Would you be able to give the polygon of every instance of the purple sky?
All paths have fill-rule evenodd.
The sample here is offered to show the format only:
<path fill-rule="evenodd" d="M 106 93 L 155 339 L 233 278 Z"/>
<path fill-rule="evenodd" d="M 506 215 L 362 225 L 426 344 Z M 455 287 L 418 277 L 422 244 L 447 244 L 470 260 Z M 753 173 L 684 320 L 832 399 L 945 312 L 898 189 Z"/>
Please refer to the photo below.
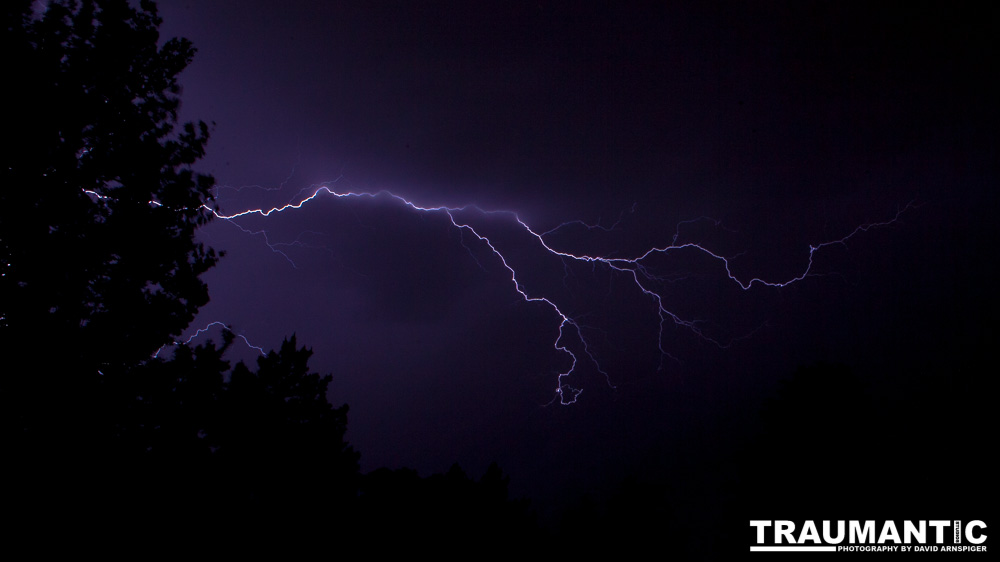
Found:
<path fill-rule="evenodd" d="M 995 59 L 976 14 L 876 11 L 836 3 L 706 3 L 654 8 L 571 2 L 319 3 L 293 1 L 160 1 L 163 35 L 191 38 L 199 52 L 183 76 L 182 118 L 215 122 L 202 171 L 215 174 L 223 213 L 298 201 L 322 182 L 339 191 L 391 191 L 425 206 L 468 204 L 515 211 L 539 233 L 574 219 L 616 228 L 610 233 L 569 226 L 545 240 L 562 250 L 619 257 L 670 244 L 680 221 L 708 216 L 723 222 L 683 226 L 679 237 L 730 257 L 737 277 L 785 280 L 803 272 L 811 245 L 843 237 L 860 224 L 888 220 L 911 200 L 917 203 L 894 224 L 816 253 L 815 276 L 789 288 L 742 291 L 704 254 L 682 251 L 656 262 L 667 307 L 724 341 L 753 333 L 723 350 L 683 328 L 667 327 L 658 350 L 656 306 L 623 275 L 546 256 L 507 217 L 469 217 L 511 259 L 528 294 L 550 297 L 584 326 L 614 391 L 592 365 L 584 365 L 572 382 L 585 390 L 575 406 L 547 406 L 567 357 L 552 348 L 560 320 L 546 305 L 524 303 L 496 256 L 441 214 L 420 214 L 387 200 L 337 200 L 324 196 L 298 211 L 236 221 L 244 230 L 263 231 L 284 255 L 222 220 L 202 230 L 203 240 L 228 254 L 207 276 L 213 298 L 191 328 L 222 320 L 256 344 L 270 349 L 291 333 L 314 350 L 313 369 L 334 374 L 330 401 L 350 404 L 348 440 L 362 452 L 362 468 L 411 466 L 426 474 L 458 461 L 476 476 L 494 459 L 511 475 L 514 490 L 544 499 L 596 488 L 646 462 L 669 464 L 678 473 L 717 454 L 705 441 L 734 444 L 753 428 L 759 401 L 799 365 L 825 360 L 846 362 L 877 386 L 906 390 L 908 372 L 943 373 L 956 357 L 974 357 L 995 331 L 987 322 L 997 303 L 987 292 L 993 273 L 996 163 Z"/>

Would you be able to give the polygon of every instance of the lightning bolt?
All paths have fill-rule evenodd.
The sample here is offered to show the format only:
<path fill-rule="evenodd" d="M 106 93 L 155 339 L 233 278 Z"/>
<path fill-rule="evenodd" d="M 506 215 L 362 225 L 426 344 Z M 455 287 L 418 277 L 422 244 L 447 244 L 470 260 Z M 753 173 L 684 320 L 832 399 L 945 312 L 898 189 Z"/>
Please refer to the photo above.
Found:
<path fill-rule="evenodd" d="M 196 331 L 186 339 L 162 346 L 153 354 L 152 358 L 158 358 L 159 354 L 167 347 L 170 347 L 190 344 L 194 340 L 212 328 L 218 326 L 226 330 L 232 331 L 232 327 L 220 321 L 212 321 Z M 235 337 L 243 341 L 246 346 L 257 351 L 261 356 L 266 356 L 265 350 L 261 347 L 253 344 L 242 334 L 234 334 Z"/>
<path fill-rule="evenodd" d="M 567 314 L 550 298 L 529 293 L 519 280 L 518 273 L 493 241 L 460 216 L 472 215 L 505 217 L 536 241 L 543 250 L 562 260 L 606 267 L 631 279 L 637 289 L 655 303 L 659 317 L 658 347 L 662 357 L 671 357 L 663 346 L 665 328 L 672 323 L 721 348 L 725 348 L 753 333 L 723 342 L 703 332 L 699 321 L 686 319 L 668 309 L 662 292 L 658 292 L 653 285 L 662 280 L 647 267 L 647 262 L 654 256 L 685 250 L 693 250 L 719 263 L 729 279 L 745 292 L 757 285 L 779 289 L 799 282 L 812 275 L 815 255 L 826 248 L 847 243 L 851 238 L 875 228 L 886 227 L 898 221 L 902 214 L 914 206 L 913 201 L 898 210 L 889 220 L 859 225 L 843 237 L 809 246 L 805 265 L 799 274 L 784 280 L 769 280 L 762 277 L 740 279 L 732 271 L 729 258 L 694 242 L 678 243 L 682 225 L 708 220 L 721 228 L 721 222 L 706 216 L 678 223 L 670 245 L 652 248 L 630 257 L 614 257 L 562 251 L 551 245 L 545 238 L 566 226 L 579 225 L 589 230 L 612 231 L 623 220 L 624 212 L 611 227 L 571 220 L 545 232 L 538 232 L 513 211 L 484 209 L 474 204 L 459 206 L 425 206 L 390 191 L 335 191 L 329 182 L 299 192 L 285 204 L 267 208 L 255 208 L 226 215 L 208 205 L 202 206 L 219 219 L 231 223 L 245 233 L 263 237 L 265 244 L 273 251 L 281 255 L 294 267 L 295 263 L 278 246 L 304 245 L 298 240 L 288 243 L 272 242 L 265 230 L 254 231 L 239 225 L 239 219 L 252 216 L 266 218 L 299 210 L 321 197 L 332 197 L 338 199 L 387 198 L 417 213 L 443 214 L 462 235 L 463 247 L 466 234 L 478 241 L 497 257 L 508 274 L 513 288 L 525 302 L 539 304 L 549 308 L 559 321 L 557 334 L 552 344 L 554 350 L 569 357 L 569 368 L 557 374 L 554 401 L 566 405 L 575 403 L 583 390 L 570 385 L 568 381 L 581 360 L 589 361 L 605 378 L 609 386 L 614 387 L 610 376 L 595 356 L 578 320 Z M 188 343 L 213 325 L 221 325 L 221 322 L 213 322 L 190 337 L 183 343 Z M 568 347 L 573 338 L 580 348 L 575 352 Z M 243 339 L 246 344 L 262 353 L 262 349 Z"/>

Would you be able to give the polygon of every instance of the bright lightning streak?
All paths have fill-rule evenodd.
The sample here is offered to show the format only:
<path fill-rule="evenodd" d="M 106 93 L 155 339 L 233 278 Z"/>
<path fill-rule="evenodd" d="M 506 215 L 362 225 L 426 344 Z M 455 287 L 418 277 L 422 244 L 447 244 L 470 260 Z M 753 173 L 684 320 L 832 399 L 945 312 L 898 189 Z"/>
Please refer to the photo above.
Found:
<path fill-rule="evenodd" d="M 616 258 L 584 254 L 576 254 L 555 249 L 545 240 L 546 236 L 566 226 L 578 224 L 590 230 L 597 229 L 611 231 L 619 222 L 610 227 L 587 224 L 581 221 L 571 221 L 539 234 L 514 211 L 486 210 L 477 205 L 451 206 L 423 206 L 390 191 L 366 192 L 338 192 L 323 184 L 300 200 L 269 208 L 248 209 L 234 214 L 223 214 L 205 205 L 214 216 L 231 223 L 245 232 L 263 236 L 267 246 L 284 257 L 294 266 L 294 262 L 268 239 L 266 231 L 252 231 L 235 223 L 237 219 L 254 215 L 266 218 L 275 215 L 300 209 L 321 196 L 331 196 L 339 199 L 387 197 L 417 212 L 444 214 L 454 227 L 475 237 L 495 254 L 510 275 L 510 280 L 515 290 L 526 302 L 543 304 L 551 309 L 560 320 L 557 336 L 553 342 L 553 349 L 570 357 L 570 367 L 558 375 L 554 399 L 565 405 L 574 403 L 583 391 L 565 382 L 576 369 L 580 358 L 566 344 L 567 332 L 574 333 L 586 356 L 614 389 L 609 376 L 594 356 L 577 320 L 564 313 L 554 301 L 542 296 L 531 296 L 518 280 L 518 274 L 495 244 L 466 221 L 458 220 L 456 214 L 473 211 L 482 215 L 499 215 L 511 217 L 524 232 L 534 237 L 545 251 L 562 259 L 602 265 L 631 277 L 636 287 L 656 303 L 660 320 L 659 325 L 658 347 L 663 356 L 671 356 L 663 349 L 664 329 L 669 321 L 686 328 L 703 339 L 724 348 L 736 341 L 721 342 L 705 334 L 694 320 L 685 320 L 667 308 L 662 294 L 650 287 L 658 279 L 642 263 L 652 256 L 687 249 L 695 250 L 721 263 L 728 278 L 746 292 L 756 285 L 778 288 L 785 287 L 803 280 L 812 273 L 815 254 L 826 247 L 844 244 L 853 237 L 874 228 L 889 226 L 897 221 L 904 212 L 914 206 L 912 202 L 901 209 L 889 220 L 860 225 L 844 237 L 809 246 L 807 263 L 801 273 L 784 281 L 767 280 L 759 276 L 743 281 L 732 273 L 729 259 L 696 243 L 677 244 L 681 225 L 703 220 L 713 221 L 718 227 L 719 221 L 705 217 L 679 223 L 670 245 L 652 248 L 631 258 Z M 187 340 L 189 343 L 203 329 Z"/>
<path fill-rule="evenodd" d="M 274 207 L 251 209 L 232 214 L 223 214 L 206 205 L 202 206 L 216 217 L 232 224 L 247 234 L 263 236 L 266 244 L 271 250 L 283 256 L 295 268 L 294 262 L 276 246 L 303 245 L 297 241 L 286 243 L 272 243 L 265 230 L 253 231 L 236 224 L 236 219 L 253 215 L 265 217 L 300 209 L 323 194 L 341 199 L 388 197 L 417 212 L 443 213 L 460 232 L 467 232 L 486 245 L 498 258 L 508 272 L 515 290 L 526 302 L 544 303 L 560 318 L 558 334 L 553 343 L 554 350 L 570 356 L 570 367 L 558 375 L 554 399 L 565 405 L 573 404 L 583 391 L 564 382 L 576 369 L 579 358 L 563 342 L 568 327 L 574 331 L 587 357 L 613 388 L 610 377 L 594 356 L 578 322 L 563 312 L 556 303 L 545 297 L 529 295 L 518 280 L 517 272 L 489 238 L 481 234 L 471 225 L 456 218 L 456 213 L 473 210 L 483 215 L 508 215 L 527 233 L 534 237 L 547 252 L 560 258 L 593 264 L 602 264 L 613 270 L 630 276 L 639 290 L 656 302 L 659 318 L 658 348 L 662 356 L 671 356 L 663 347 L 664 329 L 669 320 L 723 349 L 751 334 L 724 343 L 705 334 L 694 320 L 685 320 L 664 305 L 663 295 L 650 288 L 649 283 L 659 280 L 642 263 L 652 256 L 685 249 L 693 249 L 722 263 L 728 278 L 746 292 L 756 285 L 780 288 L 802 281 L 811 274 L 816 253 L 826 247 L 846 244 L 849 239 L 869 230 L 894 224 L 902 214 L 914 206 L 912 201 L 902 208 L 889 220 L 859 225 L 844 237 L 809 246 L 807 264 L 800 274 L 784 281 L 770 281 L 757 276 L 745 281 L 732 274 L 729 259 L 696 243 L 677 244 L 681 225 L 707 220 L 721 226 L 720 221 L 706 217 L 679 222 L 670 245 L 652 248 L 632 258 L 615 258 L 558 251 L 545 241 L 546 236 L 566 226 L 577 224 L 589 230 L 611 231 L 621 222 L 622 216 L 610 227 L 591 225 L 579 220 L 566 222 L 546 232 L 538 233 L 513 211 L 483 209 L 477 205 L 425 207 L 387 190 L 375 192 L 338 192 L 323 184 L 301 200 Z M 186 340 L 175 345 L 187 344 L 213 326 L 226 324 L 215 321 L 198 330 Z M 251 348 L 265 355 L 261 347 L 251 344 L 243 335 L 237 335 Z M 110 198 L 89 190 L 84 191 L 101 201 Z M 160 202 L 150 201 L 152 205 L 160 206 Z"/>
<path fill-rule="evenodd" d="M 157 358 L 160 353 L 164 348 L 172 346 L 187 345 L 202 334 L 206 332 L 213 327 L 219 326 L 226 330 L 231 328 L 223 322 L 219 321 L 213 321 L 199 329 L 185 340 L 162 346 L 153 354 L 153 358 Z M 243 334 L 234 334 L 235 337 L 241 339 L 248 347 L 257 351 L 263 356 L 266 356 L 266 353 L 262 347 L 252 344 Z"/>

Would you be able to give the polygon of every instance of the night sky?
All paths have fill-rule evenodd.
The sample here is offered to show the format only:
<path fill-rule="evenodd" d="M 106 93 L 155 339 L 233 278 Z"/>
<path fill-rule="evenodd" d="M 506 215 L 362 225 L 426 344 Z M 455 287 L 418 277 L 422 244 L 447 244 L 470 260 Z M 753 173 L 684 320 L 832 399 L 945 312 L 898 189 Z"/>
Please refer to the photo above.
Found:
<path fill-rule="evenodd" d="M 267 350 L 292 334 L 314 350 L 312 369 L 333 375 L 330 402 L 350 404 L 348 441 L 361 452 L 362 469 L 412 467 L 426 475 L 456 463 L 477 476 L 495 459 L 510 477 L 512 493 L 529 497 L 543 513 L 587 493 L 599 496 L 629 475 L 655 476 L 698 491 L 680 509 L 696 520 L 727 498 L 711 481 L 727 469 L 729 456 L 758 431 L 761 405 L 798 366 L 824 361 L 845 363 L 877 394 L 902 402 L 948 381 L 958 368 L 986 360 L 973 391 L 992 392 L 996 265 L 996 10 L 947 5 L 925 8 L 834 2 L 673 3 L 549 2 L 322 3 L 290 1 L 161 1 L 162 36 L 192 39 L 198 56 L 183 74 L 182 119 L 212 121 L 212 137 L 198 170 L 215 175 L 222 214 L 299 202 L 322 185 L 339 192 L 391 192 L 424 207 L 474 205 L 513 212 L 539 234 L 569 223 L 544 239 L 560 252 L 630 258 L 654 247 L 693 242 L 728 258 L 736 278 L 787 281 L 806 271 L 810 246 L 842 238 L 861 225 L 898 219 L 816 252 L 811 276 L 785 288 L 739 288 L 718 261 L 691 249 L 650 259 L 665 306 L 721 346 L 669 321 L 660 339 L 656 302 L 639 291 L 628 274 L 547 254 L 508 214 L 459 213 L 507 258 L 528 295 L 549 298 L 579 323 L 608 379 L 565 338 L 582 362 L 567 383 L 584 390 L 575 405 L 561 406 L 553 390 L 571 360 L 553 347 L 561 320 L 547 304 L 524 302 L 496 254 L 441 213 L 419 213 L 388 197 L 344 199 L 321 196 L 296 211 L 211 223 L 200 239 L 227 254 L 206 276 L 212 297 L 187 332 L 217 320 Z M 254 351 L 243 347 L 232 358 L 253 359 Z"/>

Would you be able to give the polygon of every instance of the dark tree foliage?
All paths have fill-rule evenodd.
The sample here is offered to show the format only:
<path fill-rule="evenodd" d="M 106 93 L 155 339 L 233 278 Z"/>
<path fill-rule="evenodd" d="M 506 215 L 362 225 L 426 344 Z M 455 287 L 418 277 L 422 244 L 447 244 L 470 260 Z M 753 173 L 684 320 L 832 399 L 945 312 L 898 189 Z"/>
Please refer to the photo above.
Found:
<path fill-rule="evenodd" d="M 357 496 L 358 456 L 344 441 L 348 407 L 333 408 L 325 396 L 331 377 L 310 373 L 307 363 L 312 351 L 304 348 L 298 349 L 294 336 L 282 344 L 280 350 L 259 358 L 256 372 L 252 372 L 242 362 L 236 365 L 222 395 L 217 426 L 208 434 L 218 442 L 216 454 L 225 465 L 233 470 L 228 478 L 238 500 L 269 512 L 278 511 L 287 515 L 293 506 L 335 504 L 343 504 Z"/>
<path fill-rule="evenodd" d="M 241 364 L 232 369 L 222 356 L 233 340 L 230 333 L 222 346 L 177 347 L 171 360 L 153 359 L 153 354 L 183 331 L 209 296 L 199 276 L 215 264 L 219 255 L 195 241 L 195 230 L 211 218 L 213 179 L 190 169 L 203 154 L 208 135 L 205 123 L 177 125 L 178 76 L 195 54 L 190 42 L 176 38 L 160 44 L 155 4 L 117 0 L 53 1 L 44 6 L 26 0 L 3 3 L 3 38 L 11 108 L 21 119 L 9 126 L 0 175 L 0 347 L 8 366 L 0 379 L 0 418 L 8 478 L 14 483 L 6 507 L 22 512 L 21 524 L 43 531 L 54 516 L 74 517 L 74 528 L 117 526 L 137 533 L 151 521 L 200 520 L 216 528 L 225 521 L 265 521 L 265 514 L 348 501 L 357 494 L 358 456 L 344 441 L 347 407 L 333 408 L 325 397 L 329 378 L 308 371 L 309 350 L 297 348 L 294 338 L 260 360 L 255 371 Z"/>
<path fill-rule="evenodd" d="M 158 46 L 160 21 L 153 3 L 144 0 L 136 10 L 125 0 L 53 1 L 36 17 L 28 0 L 5 2 L 3 47 L 9 109 L 19 118 L 9 131 L 0 168 L 0 292 L 0 342 L 5 352 L 56 344 L 61 363 L 73 363 L 76 376 L 87 376 L 144 360 L 188 325 L 198 308 L 208 301 L 207 287 L 198 277 L 216 263 L 218 254 L 195 241 L 194 230 L 210 219 L 212 177 L 194 173 L 189 166 L 203 155 L 208 133 L 205 123 L 177 125 L 178 77 L 195 52 L 188 40 L 172 39 Z"/>
<path fill-rule="evenodd" d="M 195 229 L 210 219 L 212 177 L 194 173 L 190 167 L 204 152 L 208 127 L 202 123 L 177 126 L 178 76 L 195 52 L 186 40 L 171 40 L 159 45 L 159 18 L 152 2 L 142 1 L 137 8 L 126 0 L 55 1 L 44 3 L 17 0 L 3 3 L 3 47 L 9 111 L 12 116 L 0 168 L 0 349 L 9 366 L 0 378 L 0 417 L 4 439 L 24 473 L 31 475 L 60 474 L 49 479 L 70 487 L 59 462 L 70 458 L 87 467 L 110 442 L 103 423 L 107 377 L 118 376 L 149 359 L 158 348 L 180 334 L 209 296 L 199 276 L 217 262 L 218 254 L 195 241 Z"/>
<path fill-rule="evenodd" d="M 516 549 L 520 552 L 527 545 L 537 546 L 544 537 L 526 500 L 510 500 L 507 491 L 509 480 L 496 463 L 492 463 L 478 482 L 472 479 L 455 463 L 445 474 L 434 474 L 421 479 L 415 471 L 407 469 L 391 470 L 382 468 L 363 476 L 357 523 L 368 529 L 377 529 L 408 546 L 439 553 L 447 552 L 461 554 L 463 558 L 479 556 L 484 550 L 496 553 Z"/>
<path fill-rule="evenodd" d="M 330 379 L 309 371 L 310 349 L 298 348 L 294 337 L 258 360 L 255 371 L 241 363 L 232 368 L 223 356 L 234 340 L 228 331 L 222 345 L 177 346 L 169 361 L 152 355 L 180 335 L 209 296 L 199 276 L 215 264 L 220 255 L 196 242 L 195 230 L 211 218 L 213 178 L 193 172 L 190 166 L 203 156 L 208 134 L 205 123 L 177 125 L 178 77 L 195 52 L 183 38 L 159 43 L 157 11 L 152 1 L 104 0 L 9 1 L 3 4 L 1 43 L 6 63 L 8 104 L 18 118 L 9 126 L 0 175 L 0 347 L 7 366 L 0 377 L 0 431 L 9 486 L 4 508 L 15 517 L 12 535 L 111 537 L 118 544 L 171 536 L 172 542 L 213 534 L 256 545 L 269 536 L 286 548 L 308 534 L 307 543 L 323 542 L 329 534 L 391 532 L 444 540 L 455 533 L 484 539 L 534 529 L 525 503 L 507 500 L 507 480 L 495 465 L 476 483 L 458 469 L 420 480 L 414 473 L 381 471 L 361 480 L 357 455 L 345 440 L 347 407 L 333 408 L 326 397 Z"/>
<path fill-rule="evenodd" d="M 106 457 L 114 459 L 117 470 L 104 473 L 100 479 L 119 494 L 112 500 L 132 516 L 138 513 L 157 520 L 180 505 L 185 517 L 221 528 L 253 528 L 272 532 L 343 519 L 351 509 L 358 490 L 359 456 L 344 440 L 348 407 L 333 408 L 325 397 L 331 377 L 309 372 L 310 349 L 298 348 L 294 337 L 258 360 L 256 371 L 239 362 L 232 370 L 222 356 L 233 340 L 229 332 L 221 348 L 210 343 L 192 348 L 181 345 L 171 361 L 151 360 L 119 376 L 111 376 L 105 385 L 106 434 L 110 436 Z M 130 485 L 123 485 L 121 466 L 129 475 Z M 141 501 L 136 502 L 133 489 L 144 489 Z"/>

